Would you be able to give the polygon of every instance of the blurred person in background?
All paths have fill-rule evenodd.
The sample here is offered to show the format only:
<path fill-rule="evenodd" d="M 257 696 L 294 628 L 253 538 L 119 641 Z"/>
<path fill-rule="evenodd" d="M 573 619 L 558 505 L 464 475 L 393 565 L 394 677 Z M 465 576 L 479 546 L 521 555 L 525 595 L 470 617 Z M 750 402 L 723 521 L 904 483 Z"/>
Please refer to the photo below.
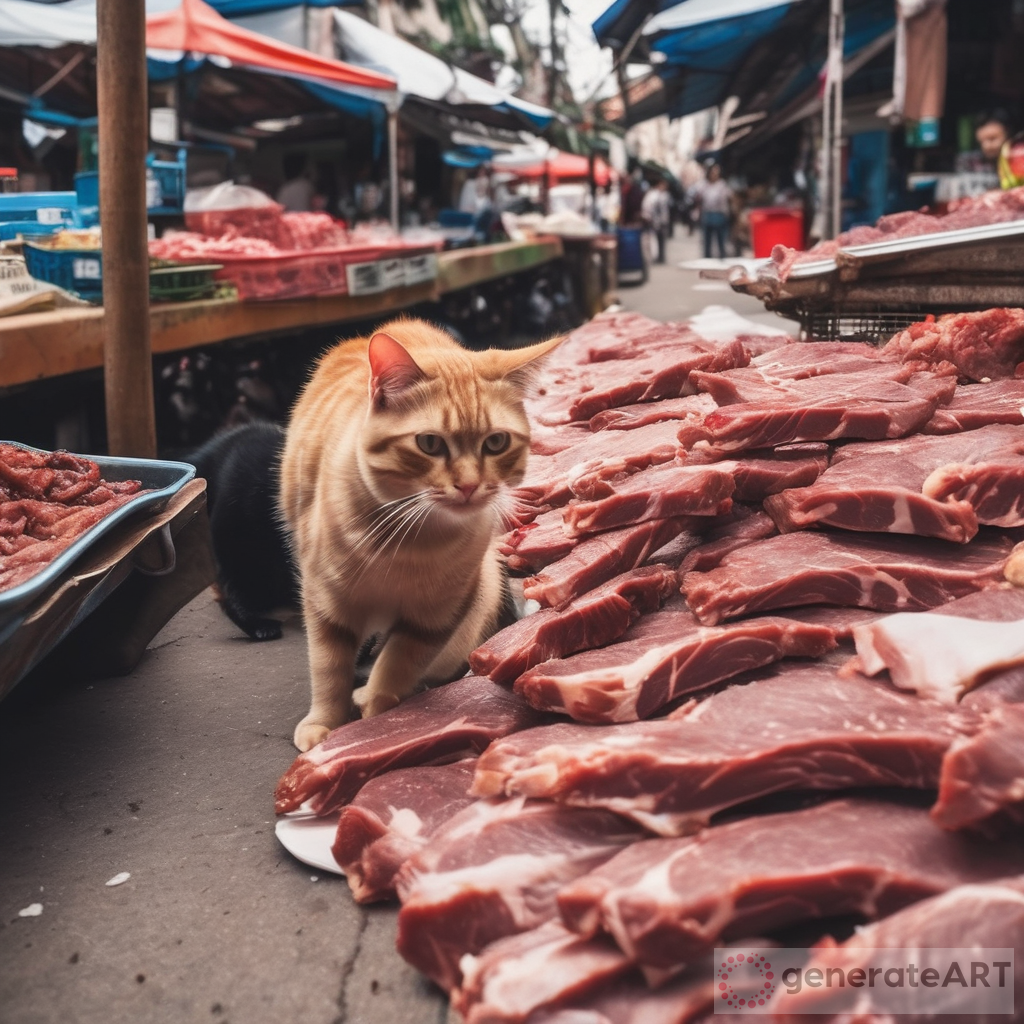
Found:
<path fill-rule="evenodd" d="M 706 180 L 698 186 L 695 196 L 700 208 L 700 220 L 703 236 L 705 258 L 712 258 L 713 242 L 718 250 L 718 258 L 726 259 L 726 240 L 729 230 L 733 192 L 722 178 L 720 165 L 713 164 L 708 168 Z"/>
<path fill-rule="evenodd" d="M 487 165 L 481 164 L 472 171 L 462 187 L 459 200 L 458 209 L 462 212 L 478 215 L 491 206 L 490 187 Z"/>
<path fill-rule="evenodd" d="M 646 226 L 654 234 L 657 244 L 657 255 L 655 262 L 662 265 L 666 262 L 665 249 L 671 215 L 671 201 L 667 180 L 662 179 L 644 195 L 642 203 L 642 215 Z"/>
<path fill-rule="evenodd" d="M 314 183 L 306 176 L 307 156 L 301 152 L 291 152 L 284 155 L 282 163 L 285 182 L 277 192 L 276 199 L 288 212 L 309 212 L 313 209 Z"/>

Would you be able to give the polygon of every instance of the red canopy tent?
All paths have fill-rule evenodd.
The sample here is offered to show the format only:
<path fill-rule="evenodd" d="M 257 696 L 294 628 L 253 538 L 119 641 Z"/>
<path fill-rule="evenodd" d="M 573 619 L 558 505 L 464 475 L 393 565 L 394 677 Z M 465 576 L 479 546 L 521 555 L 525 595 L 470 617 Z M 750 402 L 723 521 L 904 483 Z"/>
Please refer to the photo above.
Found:
<path fill-rule="evenodd" d="M 589 158 L 584 156 L 557 151 L 553 155 L 549 155 L 546 160 L 535 163 L 518 166 L 510 164 L 501 165 L 501 169 L 527 180 L 538 180 L 547 175 L 548 184 L 553 185 L 563 182 L 589 180 Z M 594 173 L 595 183 L 601 187 L 607 185 L 615 174 L 603 158 L 597 157 L 594 162 Z"/>
<path fill-rule="evenodd" d="M 287 74 L 319 79 L 339 86 L 351 86 L 395 92 L 398 83 L 392 78 L 339 61 L 318 56 L 305 50 L 282 43 L 236 25 L 224 18 L 202 0 L 183 0 L 179 8 L 146 17 L 146 46 L 155 49 L 199 53 L 224 57 L 235 63 Z"/>

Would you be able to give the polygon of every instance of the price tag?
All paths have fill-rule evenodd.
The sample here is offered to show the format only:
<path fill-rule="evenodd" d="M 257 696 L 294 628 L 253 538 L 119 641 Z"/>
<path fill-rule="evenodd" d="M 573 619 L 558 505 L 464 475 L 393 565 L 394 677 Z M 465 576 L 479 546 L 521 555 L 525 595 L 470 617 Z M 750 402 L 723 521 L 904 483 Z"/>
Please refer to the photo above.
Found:
<path fill-rule="evenodd" d="M 405 285 L 411 285 L 433 280 L 437 277 L 437 258 L 435 252 L 406 258 L 405 263 Z"/>
<path fill-rule="evenodd" d="M 36 210 L 37 222 L 50 225 L 63 223 L 64 218 L 62 209 L 58 208 L 40 208 Z"/>
<path fill-rule="evenodd" d="M 406 285 L 405 260 L 396 258 L 380 261 L 382 283 L 384 290 L 388 290 Z"/>
<path fill-rule="evenodd" d="M 346 265 L 346 275 L 349 295 L 362 295 L 378 293 L 384 289 L 380 263 L 376 262 L 356 263 Z"/>
<path fill-rule="evenodd" d="M 100 259 L 90 258 L 75 258 L 73 261 L 73 276 L 75 279 L 94 280 L 100 280 L 102 276 L 102 265 Z"/>

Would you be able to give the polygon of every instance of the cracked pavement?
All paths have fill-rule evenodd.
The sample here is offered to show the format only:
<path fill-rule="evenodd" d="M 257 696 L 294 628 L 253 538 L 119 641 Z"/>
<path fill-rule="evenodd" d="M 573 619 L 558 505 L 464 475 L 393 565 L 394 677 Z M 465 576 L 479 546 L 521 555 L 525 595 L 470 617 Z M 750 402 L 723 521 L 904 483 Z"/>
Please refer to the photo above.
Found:
<path fill-rule="evenodd" d="M 356 906 L 342 877 L 324 875 L 294 861 L 273 837 L 273 785 L 295 755 L 289 738 L 308 701 L 304 637 L 293 620 L 280 641 L 253 644 L 230 623 L 206 592 L 181 611 L 154 640 L 142 662 L 130 676 L 86 683 L 34 677 L 0 706 L 0 1018 L 6 1024 L 443 1024 L 448 1014 L 446 998 L 403 962 L 394 950 L 395 908 Z M 104 883 L 125 870 L 130 880 L 110 888 Z M 39 916 L 18 916 L 33 903 L 43 904 Z"/>

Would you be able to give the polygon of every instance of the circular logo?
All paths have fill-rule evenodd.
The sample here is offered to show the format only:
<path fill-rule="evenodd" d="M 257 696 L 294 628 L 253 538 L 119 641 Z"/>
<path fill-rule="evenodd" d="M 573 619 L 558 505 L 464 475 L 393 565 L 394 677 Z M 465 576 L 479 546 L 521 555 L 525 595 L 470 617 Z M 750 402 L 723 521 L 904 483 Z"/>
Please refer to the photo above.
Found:
<path fill-rule="evenodd" d="M 763 954 L 738 952 L 721 960 L 716 969 L 717 995 L 719 999 L 718 1007 L 728 1007 L 736 1011 L 750 1011 L 768 1005 L 775 991 L 774 976 L 770 962 Z"/>

